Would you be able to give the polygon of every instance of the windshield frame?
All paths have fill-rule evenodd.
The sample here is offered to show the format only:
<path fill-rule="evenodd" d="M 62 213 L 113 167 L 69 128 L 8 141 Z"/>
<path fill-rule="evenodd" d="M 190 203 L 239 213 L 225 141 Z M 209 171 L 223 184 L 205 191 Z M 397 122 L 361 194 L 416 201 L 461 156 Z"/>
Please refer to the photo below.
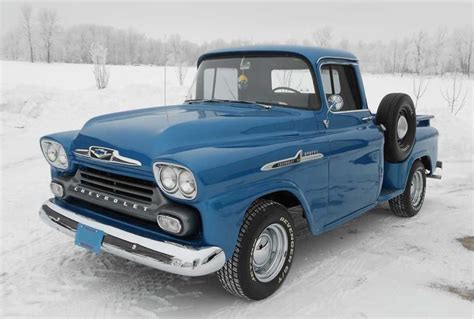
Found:
<path fill-rule="evenodd" d="M 293 108 L 301 110 L 314 111 L 318 112 L 322 110 L 323 102 L 321 95 L 319 81 L 316 75 L 316 70 L 306 56 L 292 52 L 261 51 L 237 51 L 233 52 L 208 53 L 199 58 L 197 66 L 198 71 L 202 62 L 209 60 L 236 58 L 250 58 L 280 57 L 282 58 L 287 57 L 300 59 L 304 63 L 305 63 L 309 70 L 311 75 L 315 94 L 317 94 L 317 99 L 318 105 L 305 107 L 292 105 L 288 105 L 273 103 L 266 103 L 275 107 Z M 197 80 L 197 72 L 196 77 L 193 82 Z"/>

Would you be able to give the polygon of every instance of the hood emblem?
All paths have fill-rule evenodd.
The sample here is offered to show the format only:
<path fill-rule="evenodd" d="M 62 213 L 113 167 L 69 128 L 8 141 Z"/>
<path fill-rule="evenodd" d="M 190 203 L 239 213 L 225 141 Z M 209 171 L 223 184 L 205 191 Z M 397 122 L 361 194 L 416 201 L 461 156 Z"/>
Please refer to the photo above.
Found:
<path fill-rule="evenodd" d="M 325 156 L 316 150 L 314 151 L 303 152 L 303 150 L 299 150 L 295 156 L 268 163 L 261 167 L 261 171 L 267 171 L 277 169 L 294 165 L 309 161 L 321 159 Z"/>
<path fill-rule="evenodd" d="M 141 162 L 137 161 L 137 160 L 126 157 L 120 155 L 118 150 L 97 146 L 90 146 L 89 149 L 75 149 L 74 154 L 81 157 L 85 157 L 90 159 L 95 160 L 117 164 L 132 166 L 142 166 Z"/>
<path fill-rule="evenodd" d="M 114 150 L 96 147 L 95 146 L 90 148 L 90 155 L 96 158 L 103 160 L 108 160 L 112 157 Z"/>

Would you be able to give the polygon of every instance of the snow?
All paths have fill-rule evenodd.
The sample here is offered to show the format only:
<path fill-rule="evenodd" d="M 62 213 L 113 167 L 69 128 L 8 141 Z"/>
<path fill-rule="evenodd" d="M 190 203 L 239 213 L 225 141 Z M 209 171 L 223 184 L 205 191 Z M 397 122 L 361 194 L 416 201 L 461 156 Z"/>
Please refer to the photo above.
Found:
<path fill-rule="evenodd" d="M 393 216 L 386 205 L 380 206 L 361 217 L 321 236 L 303 236 L 298 240 L 296 256 L 291 272 L 283 286 L 274 296 L 259 302 L 249 302 L 237 299 L 225 292 L 214 275 L 197 278 L 188 278 L 165 273 L 106 254 L 96 255 L 74 245 L 71 239 L 49 228 L 39 220 L 37 212 L 42 202 L 51 196 L 49 189 L 49 169 L 40 152 L 38 140 L 40 136 L 53 132 L 80 128 L 86 120 L 95 115 L 141 107 L 163 104 L 163 68 L 151 66 L 112 66 L 109 87 L 102 91 L 96 90 L 91 65 L 57 64 L 48 65 L 1 61 L 0 121 L 1 150 L 0 285 L 0 316 L 108 316 L 172 317 L 177 316 L 241 318 L 269 316 L 296 317 L 334 316 L 362 318 L 377 316 L 451 316 L 473 317 L 472 303 L 453 292 L 458 290 L 473 295 L 473 254 L 464 247 L 456 239 L 473 235 L 473 197 L 472 80 L 463 80 L 469 91 L 465 107 L 455 116 L 449 112 L 439 91 L 447 79 L 432 78 L 416 112 L 436 115 L 432 123 L 440 132 L 440 159 L 444 161 L 443 180 L 429 180 L 424 207 L 419 215 L 409 220 Z M 382 97 L 389 92 L 411 92 L 413 77 L 363 74 L 370 108 L 374 111 Z M 173 68 L 168 68 L 167 98 L 169 104 L 182 102 L 195 71 L 189 70 L 185 85 L 179 87 Z"/>

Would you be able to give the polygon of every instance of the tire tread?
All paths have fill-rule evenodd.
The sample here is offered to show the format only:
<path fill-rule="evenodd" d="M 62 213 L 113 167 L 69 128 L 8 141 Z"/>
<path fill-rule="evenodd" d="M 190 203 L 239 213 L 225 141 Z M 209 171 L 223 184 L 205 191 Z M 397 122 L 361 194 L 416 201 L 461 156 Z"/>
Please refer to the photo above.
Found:
<path fill-rule="evenodd" d="M 238 271 L 238 266 L 240 259 L 240 252 L 242 248 L 242 244 L 243 238 L 247 231 L 250 225 L 257 215 L 263 213 L 269 207 L 275 205 L 280 206 L 282 205 L 271 200 L 263 199 L 257 199 L 250 207 L 247 211 L 238 236 L 236 247 L 232 256 L 217 273 L 218 278 L 223 288 L 233 295 L 246 299 L 250 299 L 244 292 L 241 286 Z"/>
<path fill-rule="evenodd" d="M 410 181 L 415 171 L 420 167 L 424 170 L 424 166 L 421 161 L 418 160 L 414 162 L 410 171 L 410 180 L 408 180 L 404 192 L 393 199 L 389 200 L 389 205 L 392 211 L 396 216 L 406 218 L 412 217 L 416 215 L 419 211 L 419 209 L 415 211 L 411 204 L 410 189 Z M 423 202 L 425 195 L 426 187 L 425 183 L 422 196 L 422 200 L 420 205 L 420 209 Z M 426 184 L 426 177 L 424 181 Z"/>

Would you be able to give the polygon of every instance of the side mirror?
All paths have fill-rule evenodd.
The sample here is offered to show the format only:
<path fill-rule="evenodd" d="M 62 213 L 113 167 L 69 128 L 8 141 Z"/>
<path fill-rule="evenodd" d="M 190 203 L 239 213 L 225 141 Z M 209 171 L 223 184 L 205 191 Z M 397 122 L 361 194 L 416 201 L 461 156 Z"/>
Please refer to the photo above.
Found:
<path fill-rule="evenodd" d="M 327 129 L 329 126 L 329 113 L 334 111 L 338 112 L 337 111 L 341 110 L 344 104 L 343 98 L 339 95 L 330 95 L 327 99 L 328 110 L 326 114 L 326 119 L 322 121 Z"/>
<path fill-rule="evenodd" d="M 330 95 L 328 98 L 328 111 L 337 111 L 341 110 L 344 104 L 344 102 L 341 96 L 339 95 Z"/>

